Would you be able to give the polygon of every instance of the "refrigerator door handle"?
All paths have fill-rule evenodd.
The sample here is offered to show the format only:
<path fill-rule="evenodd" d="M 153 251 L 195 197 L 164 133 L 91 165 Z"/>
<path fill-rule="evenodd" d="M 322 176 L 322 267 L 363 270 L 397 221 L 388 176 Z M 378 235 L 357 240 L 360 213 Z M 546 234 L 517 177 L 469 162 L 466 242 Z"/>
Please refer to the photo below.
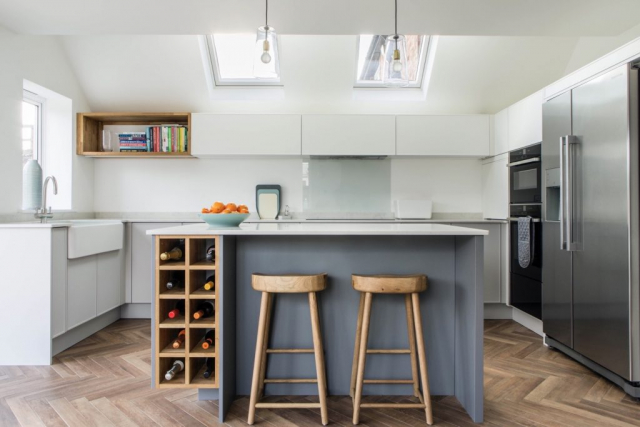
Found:
<path fill-rule="evenodd" d="M 560 219 L 559 223 L 560 229 L 560 250 L 567 250 L 566 236 L 565 232 L 566 228 L 566 194 L 567 190 L 566 171 L 566 156 L 565 156 L 568 138 L 568 136 L 562 136 L 560 139 Z"/>

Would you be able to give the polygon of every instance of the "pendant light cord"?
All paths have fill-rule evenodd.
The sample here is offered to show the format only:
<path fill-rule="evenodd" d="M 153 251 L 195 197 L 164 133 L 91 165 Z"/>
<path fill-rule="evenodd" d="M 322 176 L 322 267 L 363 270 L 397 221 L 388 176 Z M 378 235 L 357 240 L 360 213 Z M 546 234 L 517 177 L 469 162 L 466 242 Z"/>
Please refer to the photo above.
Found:
<path fill-rule="evenodd" d="M 265 0 L 266 5 L 265 10 L 265 26 L 267 30 L 268 28 L 268 0 Z"/>
<path fill-rule="evenodd" d="M 397 37 L 398 33 L 397 28 L 397 15 L 398 17 L 397 8 L 397 0 L 395 0 L 395 35 L 397 40 Z"/>

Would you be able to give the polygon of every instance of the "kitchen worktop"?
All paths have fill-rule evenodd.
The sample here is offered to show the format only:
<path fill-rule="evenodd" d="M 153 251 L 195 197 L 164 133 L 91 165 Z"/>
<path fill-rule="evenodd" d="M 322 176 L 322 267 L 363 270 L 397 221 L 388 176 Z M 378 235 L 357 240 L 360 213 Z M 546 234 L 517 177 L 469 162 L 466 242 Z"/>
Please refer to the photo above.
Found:
<path fill-rule="evenodd" d="M 386 235 L 397 235 L 473 236 L 481 236 L 489 234 L 484 230 L 440 224 L 394 223 L 321 223 L 308 221 L 303 223 L 243 223 L 239 227 L 225 228 L 215 228 L 202 223 L 148 230 L 148 235 L 272 235 L 367 235 L 371 236 Z"/>

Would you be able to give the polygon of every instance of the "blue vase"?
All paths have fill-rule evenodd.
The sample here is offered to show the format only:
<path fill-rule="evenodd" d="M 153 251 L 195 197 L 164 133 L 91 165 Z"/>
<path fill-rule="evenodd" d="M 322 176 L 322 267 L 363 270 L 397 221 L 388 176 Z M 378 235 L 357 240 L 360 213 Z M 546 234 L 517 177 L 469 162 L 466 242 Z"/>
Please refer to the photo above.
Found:
<path fill-rule="evenodd" d="M 40 207 L 42 200 L 42 169 L 38 162 L 32 159 L 26 163 L 23 169 L 23 181 L 22 210 L 34 210 Z"/>

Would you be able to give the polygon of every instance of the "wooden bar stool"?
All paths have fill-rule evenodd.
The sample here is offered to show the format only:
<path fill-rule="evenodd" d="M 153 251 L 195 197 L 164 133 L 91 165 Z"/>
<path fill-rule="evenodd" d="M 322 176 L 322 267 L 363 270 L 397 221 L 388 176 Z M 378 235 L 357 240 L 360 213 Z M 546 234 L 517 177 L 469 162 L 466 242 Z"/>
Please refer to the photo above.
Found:
<path fill-rule="evenodd" d="M 433 424 L 432 408 L 430 395 L 424 342 L 418 293 L 427 290 L 427 277 L 423 275 L 397 276 L 390 275 L 378 276 L 368 276 L 352 275 L 352 282 L 353 288 L 361 293 L 357 322 L 350 392 L 354 404 L 353 424 L 359 424 L 360 408 L 424 408 L 428 425 Z M 409 342 L 409 349 L 394 349 L 388 350 L 367 348 L 371 311 L 372 296 L 374 293 L 383 294 L 405 294 L 405 302 Z M 382 379 L 364 380 L 366 354 L 410 354 L 412 374 L 412 380 L 386 380 Z M 412 384 L 414 395 L 419 398 L 420 403 L 361 403 L 363 384 Z M 419 391 L 419 376 L 422 383 L 424 398 Z"/>
<path fill-rule="evenodd" d="M 293 275 L 273 276 L 257 274 L 252 274 L 252 289 L 262 292 L 253 374 L 248 417 L 248 424 L 252 425 L 254 421 L 256 408 L 320 408 L 322 424 L 328 424 L 327 394 L 324 357 L 317 302 L 316 292 L 324 290 L 326 286 L 326 274 L 312 275 Z M 308 293 L 310 309 L 313 340 L 314 349 L 272 349 L 268 348 L 273 297 L 276 293 Z M 281 354 L 283 353 L 313 353 L 315 357 L 317 379 L 266 379 L 267 354 Z M 269 383 L 318 383 L 319 403 L 261 403 L 257 401 L 263 396 L 264 386 Z"/>

